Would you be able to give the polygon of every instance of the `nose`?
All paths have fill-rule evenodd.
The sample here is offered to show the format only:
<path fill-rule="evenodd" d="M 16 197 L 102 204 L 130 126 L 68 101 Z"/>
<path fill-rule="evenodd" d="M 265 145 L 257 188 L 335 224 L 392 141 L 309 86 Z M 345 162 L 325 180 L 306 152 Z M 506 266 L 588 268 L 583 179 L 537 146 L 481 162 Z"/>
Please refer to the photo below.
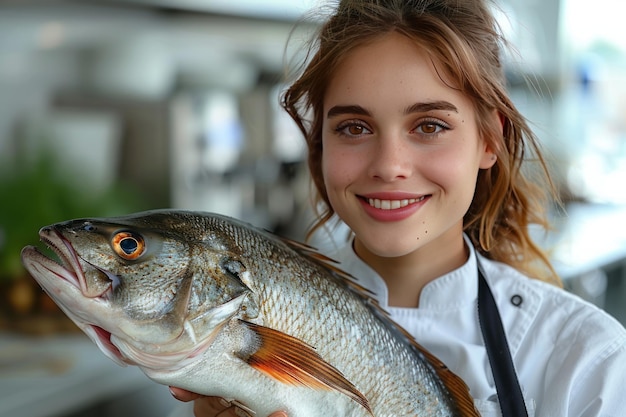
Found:
<path fill-rule="evenodd" d="M 379 138 L 377 145 L 370 161 L 369 172 L 370 177 L 386 182 L 392 182 L 396 180 L 408 178 L 411 174 L 413 165 L 410 149 L 408 149 L 408 145 L 401 137 L 388 135 Z"/>

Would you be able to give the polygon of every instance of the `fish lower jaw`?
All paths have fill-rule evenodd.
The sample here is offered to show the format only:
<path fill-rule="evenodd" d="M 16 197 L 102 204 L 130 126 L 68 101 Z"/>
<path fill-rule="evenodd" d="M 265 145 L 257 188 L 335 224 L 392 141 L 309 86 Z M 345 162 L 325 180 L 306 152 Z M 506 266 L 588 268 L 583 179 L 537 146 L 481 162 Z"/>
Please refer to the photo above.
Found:
<path fill-rule="evenodd" d="M 91 324 L 86 324 L 83 330 L 97 345 L 103 353 L 115 362 L 123 366 L 131 363 L 124 356 L 118 348 L 113 343 L 111 339 L 112 338 L 112 334 L 103 328 L 99 326 Z"/>

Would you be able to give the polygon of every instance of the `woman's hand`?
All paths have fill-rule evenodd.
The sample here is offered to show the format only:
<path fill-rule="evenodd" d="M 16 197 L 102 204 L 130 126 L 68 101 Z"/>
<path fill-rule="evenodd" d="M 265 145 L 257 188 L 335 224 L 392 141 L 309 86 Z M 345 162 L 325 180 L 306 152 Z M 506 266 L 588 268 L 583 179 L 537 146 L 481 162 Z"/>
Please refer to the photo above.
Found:
<path fill-rule="evenodd" d="M 200 395 L 180 388 L 170 387 L 171 394 L 177 399 L 184 402 L 194 401 L 194 417 L 252 417 L 246 410 L 244 406 L 233 401 L 232 402 L 220 397 L 213 397 Z M 269 417 L 288 417 L 286 413 L 282 411 L 278 411 L 271 414 Z"/>

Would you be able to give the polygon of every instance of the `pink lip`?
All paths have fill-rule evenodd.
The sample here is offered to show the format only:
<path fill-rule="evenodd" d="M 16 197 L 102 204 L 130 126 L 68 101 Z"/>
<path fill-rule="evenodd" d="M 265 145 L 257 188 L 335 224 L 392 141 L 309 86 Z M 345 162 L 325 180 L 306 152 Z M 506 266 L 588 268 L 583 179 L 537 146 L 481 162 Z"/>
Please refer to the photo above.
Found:
<path fill-rule="evenodd" d="M 391 222 L 404 220 L 409 217 L 423 206 L 427 202 L 430 197 L 430 194 L 425 196 L 401 192 L 381 192 L 377 193 L 373 193 L 361 196 L 359 196 L 359 200 L 364 210 L 369 216 L 375 220 L 383 222 Z M 418 201 L 399 208 L 388 210 L 376 208 L 370 205 L 368 201 L 370 199 L 389 200 L 403 200 L 418 199 Z"/>

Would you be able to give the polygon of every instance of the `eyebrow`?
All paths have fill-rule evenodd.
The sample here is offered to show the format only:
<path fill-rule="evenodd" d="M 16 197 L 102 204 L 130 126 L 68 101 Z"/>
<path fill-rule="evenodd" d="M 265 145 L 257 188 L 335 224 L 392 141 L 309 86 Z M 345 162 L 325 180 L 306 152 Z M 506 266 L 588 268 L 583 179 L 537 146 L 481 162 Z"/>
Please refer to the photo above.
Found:
<path fill-rule="evenodd" d="M 413 104 L 409 106 L 404 110 L 404 114 L 406 115 L 414 113 L 425 113 L 431 111 L 452 111 L 458 113 L 458 108 L 451 103 L 446 101 L 434 101 L 432 102 L 422 102 Z M 332 118 L 332 117 L 344 114 L 351 114 L 368 116 L 372 114 L 366 109 L 361 106 L 355 105 L 338 105 L 340 106 L 335 106 L 329 109 L 327 113 L 327 118 Z"/>
<path fill-rule="evenodd" d="M 357 105 L 347 105 L 343 106 L 335 106 L 330 109 L 327 113 L 327 118 L 331 118 L 335 116 L 346 114 L 352 114 L 368 116 L 371 115 L 369 111 L 362 107 Z"/>
<path fill-rule="evenodd" d="M 407 107 L 404 111 L 405 115 L 413 113 L 422 113 L 430 111 L 452 111 L 458 113 L 458 108 L 451 103 L 446 101 L 434 101 L 431 102 L 416 103 Z"/>

